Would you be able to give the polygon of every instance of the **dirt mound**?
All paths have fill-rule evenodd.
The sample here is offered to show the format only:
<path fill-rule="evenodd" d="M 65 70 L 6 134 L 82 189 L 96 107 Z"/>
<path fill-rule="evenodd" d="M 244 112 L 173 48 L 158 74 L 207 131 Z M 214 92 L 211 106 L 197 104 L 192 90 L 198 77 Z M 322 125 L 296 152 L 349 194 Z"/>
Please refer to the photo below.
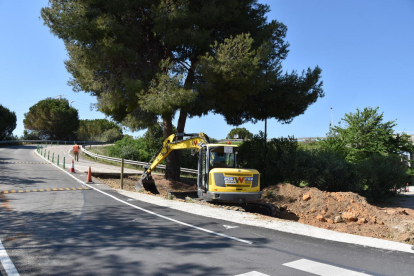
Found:
<path fill-rule="evenodd" d="M 359 235 L 380 238 L 389 240 L 414 244 L 414 209 L 395 207 L 382 207 L 374 206 L 368 203 L 365 198 L 357 194 L 349 192 L 323 192 L 316 188 L 301 188 L 288 184 L 278 184 L 278 185 L 265 188 L 263 191 L 264 195 L 263 201 L 277 205 L 280 209 L 280 214 L 282 219 L 294 220 L 298 222 L 336 231 Z"/>
<path fill-rule="evenodd" d="M 400 206 L 386 207 L 374 206 L 368 203 L 365 198 L 357 194 L 349 192 L 340 192 L 332 193 L 320 191 L 316 188 L 301 188 L 288 184 L 279 184 L 274 186 L 268 187 L 263 190 L 263 202 L 272 204 L 279 207 L 281 219 L 298 221 L 298 222 L 318 227 L 341 232 L 414 244 L 414 202 L 414 195 L 398 200 Z M 182 181 L 171 181 L 167 180 L 161 175 L 152 175 L 155 181 L 160 195 L 166 197 L 169 191 L 180 192 L 196 190 L 196 179 L 192 178 L 182 178 Z M 135 191 L 135 185 L 141 176 L 129 176 L 124 179 L 124 190 Z M 114 188 L 120 189 L 120 179 L 110 178 L 98 178 L 103 182 Z M 411 208 L 403 208 L 408 205 Z"/>

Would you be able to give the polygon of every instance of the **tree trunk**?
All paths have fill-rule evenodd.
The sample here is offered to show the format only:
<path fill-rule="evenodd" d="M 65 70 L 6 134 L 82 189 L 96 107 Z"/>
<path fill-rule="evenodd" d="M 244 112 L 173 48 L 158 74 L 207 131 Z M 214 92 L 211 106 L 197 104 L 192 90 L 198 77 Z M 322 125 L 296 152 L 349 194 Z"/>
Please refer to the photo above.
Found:
<path fill-rule="evenodd" d="M 179 181 L 180 179 L 181 152 L 181 151 L 177 149 L 176 151 L 172 151 L 166 159 L 166 166 L 167 166 L 165 174 L 166 179 Z M 185 107 L 182 107 L 180 111 L 179 117 L 177 125 L 177 133 L 185 133 L 185 126 L 188 113 Z M 167 138 L 172 132 L 172 116 L 163 117 L 164 123 L 164 137 Z M 191 89 L 192 85 L 194 81 L 194 70 L 190 68 L 188 72 L 186 80 L 184 86 L 187 89 Z"/>
<path fill-rule="evenodd" d="M 173 151 L 167 156 L 166 161 L 166 165 L 165 178 L 171 180 L 180 180 L 180 164 L 176 159 L 177 151 Z M 164 115 L 163 117 L 164 135 L 164 139 L 165 139 L 172 134 L 172 116 L 170 115 Z"/>

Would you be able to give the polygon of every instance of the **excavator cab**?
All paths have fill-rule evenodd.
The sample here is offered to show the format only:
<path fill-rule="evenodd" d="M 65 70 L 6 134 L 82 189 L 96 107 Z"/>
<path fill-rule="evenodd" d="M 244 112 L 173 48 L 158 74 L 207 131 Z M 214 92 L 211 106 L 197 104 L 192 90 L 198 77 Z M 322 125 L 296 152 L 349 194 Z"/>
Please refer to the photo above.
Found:
<path fill-rule="evenodd" d="M 207 144 L 200 148 L 199 155 L 198 171 L 197 192 L 199 197 L 207 201 L 218 202 L 244 203 L 257 201 L 261 198 L 260 185 L 260 175 L 257 170 L 249 169 L 238 169 L 238 147 L 235 145 Z"/>

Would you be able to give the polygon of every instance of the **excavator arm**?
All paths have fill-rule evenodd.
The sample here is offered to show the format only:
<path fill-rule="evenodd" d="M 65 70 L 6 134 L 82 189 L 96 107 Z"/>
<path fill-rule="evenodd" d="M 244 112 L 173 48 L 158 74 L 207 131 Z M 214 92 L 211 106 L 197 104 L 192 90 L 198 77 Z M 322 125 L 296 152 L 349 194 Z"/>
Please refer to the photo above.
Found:
<path fill-rule="evenodd" d="M 155 183 L 152 178 L 151 173 L 173 150 L 190 149 L 195 149 L 199 150 L 202 146 L 209 143 L 209 139 L 207 135 L 203 133 L 199 133 L 197 134 L 173 134 L 165 139 L 162 146 L 159 150 L 154 156 L 151 160 L 149 166 L 145 167 L 141 179 L 136 187 L 138 188 L 141 186 L 146 190 L 157 194 L 156 190 Z M 183 140 L 184 137 L 190 137 L 189 139 Z"/>

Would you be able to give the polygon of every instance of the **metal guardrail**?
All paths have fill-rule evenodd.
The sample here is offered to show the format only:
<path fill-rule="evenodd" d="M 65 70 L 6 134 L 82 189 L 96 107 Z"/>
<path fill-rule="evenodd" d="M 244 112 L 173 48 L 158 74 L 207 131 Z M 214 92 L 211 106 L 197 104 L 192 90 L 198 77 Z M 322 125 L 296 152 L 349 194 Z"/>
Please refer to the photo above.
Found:
<path fill-rule="evenodd" d="M 81 144 L 86 145 L 84 144 L 93 145 L 100 145 L 111 144 L 114 142 L 107 142 L 87 141 L 76 141 L 58 140 L 3 140 L 5 141 L 0 141 L 0 144 L 56 144 L 65 145 L 65 144 L 69 145 L 77 143 L 77 144 Z"/>
<path fill-rule="evenodd" d="M 110 161 L 117 162 L 121 163 L 122 159 L 120 158 L 109 157 L 93 153 L 81 147 L 82 152 L 85 154 L 95 158 Z M 144 162 L 129 160 L 125 160 L 124 158 L 124 163 L 127 164 L 142 166 L 148 165 L 148 162 Z M 186 168 L 180 168 L 181 172 L 183 172 L 193 174 L 197 174 L 198 172 L 197 170 Z M 164 165 L 158 165 L 157 168 L 160 169 L 166 169 L 166 166 Z"/>

